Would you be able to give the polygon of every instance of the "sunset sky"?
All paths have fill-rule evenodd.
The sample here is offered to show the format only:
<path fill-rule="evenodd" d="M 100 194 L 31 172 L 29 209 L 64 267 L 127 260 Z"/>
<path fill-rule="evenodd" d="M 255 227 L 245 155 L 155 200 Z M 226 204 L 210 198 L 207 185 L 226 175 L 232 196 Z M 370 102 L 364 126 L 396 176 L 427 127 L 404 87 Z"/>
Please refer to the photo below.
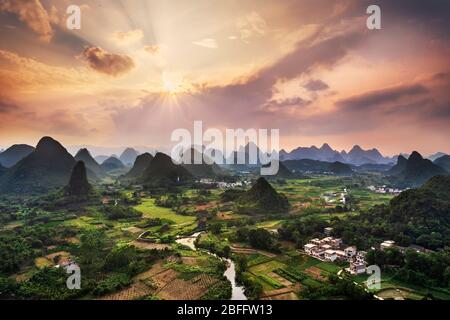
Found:
<path fill-rule="evenodd" d="M 299 146 L 321 145 L 326 142 L 336 149 L 348 149 L 357 144 L 365 148 L 377 147 L 384 154 L 391 155 L 414 150 L 429 154 L 439 151 L 450 153 L 450 1 L 440 0 L 367 1 L 363 0 L 131 0 L 0 0 L 0 146 L 6 147 L 15 143 L 35 144 L 40 137 L 48 134 L 66 145 L 84 145 L 104 147 L 139 146 L 161 148 L 169 146 L 171 132 L 177 128 L 192 129 L 194 120 L 203 120 L 205 128 L 280 128 L 282 147 L 289 150 Z M 81 30 L 67 30 L 65 9 L 74 3 L 82 9 Z M 382 12 L 382 30 L 368 30 L 366 9 L 371 3 L 380 5 Z"/>

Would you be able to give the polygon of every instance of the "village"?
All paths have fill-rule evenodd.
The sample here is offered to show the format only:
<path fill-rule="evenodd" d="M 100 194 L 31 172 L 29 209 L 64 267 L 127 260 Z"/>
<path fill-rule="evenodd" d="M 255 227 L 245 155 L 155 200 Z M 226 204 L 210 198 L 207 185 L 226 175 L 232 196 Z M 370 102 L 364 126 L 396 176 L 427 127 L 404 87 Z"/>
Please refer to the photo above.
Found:
<path fill-rule="evenodd" d="M 322 261 L 336 262 L 339 261 L 346 261 L 351 264 L 347 270 L 350 274 L 356 275 L 366 273 L 367 263 L 365 259 L 366 255 L 366 251 L 358 251 L 356 246 L 346 246 L 340 238 L 335 238 L 331 236 L 332 228 L 325 228 L 325 234 L 329 236 L 322 239 L 315 238 L 305 245 L 304 248 L 305 253 L 313 257 Z"/>
<path fill-rule="evenodd" d="M 386 194 L 397 195 L 406 190 L 407 189 L 401 189 L 389 187 L 385 186 L 387 185 L 380 186 L 376 186 L 370 185 L 372 186 L 368 186 L 367 189 L 373 192 L 380 194 Z"/>

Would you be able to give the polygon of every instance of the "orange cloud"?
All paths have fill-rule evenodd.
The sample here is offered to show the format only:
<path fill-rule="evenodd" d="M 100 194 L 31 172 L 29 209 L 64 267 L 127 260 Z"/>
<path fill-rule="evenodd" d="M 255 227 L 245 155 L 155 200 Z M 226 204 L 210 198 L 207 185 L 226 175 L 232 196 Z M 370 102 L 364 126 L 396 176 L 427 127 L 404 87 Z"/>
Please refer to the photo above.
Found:
<path fill-rule="evenodd" d="M 119 31 L 114 33 L 112 37 L 115 42 L 120 45 L 125 45 L 129 44 L 134 43 L 140 40 L 144 37 L 144 35 L 143 31 L 139 29 L 134 29 L 136 30 L 126 31 L 127 32 Z"/>
<path fill-rule="evenodd" d="M 146 45 L 148 46 L 144 46 L 144 50 L 152 55 L 156 55 L 160 53 L 161 49 L 161 46 L 159 45 Z"/>
<path fill-rule="evenodd" d="M 106 74 L 112 76 L 117 76 L 128 72 L 135 67 L 134 61 L 130 57 L 126 55 L 120 54 L 113 54 L 106 51 L 99 47 L 92 47 L 84 49 L 82 55 L 87 61 L 89 66 L 93 69 L 101 73 Z"/>
<path fill-rule="evenodd" d="M 39 34 L 41 39 L 46 42 L 49 42 L 53 36 L 53 30 L 51 24 L 51 18 L 39 0 L 2 0 L 0 3 L 0 11 L 4 11 L 16 14 L 20 20 L 27 24 L 28 27 L 38 34 Z"/>

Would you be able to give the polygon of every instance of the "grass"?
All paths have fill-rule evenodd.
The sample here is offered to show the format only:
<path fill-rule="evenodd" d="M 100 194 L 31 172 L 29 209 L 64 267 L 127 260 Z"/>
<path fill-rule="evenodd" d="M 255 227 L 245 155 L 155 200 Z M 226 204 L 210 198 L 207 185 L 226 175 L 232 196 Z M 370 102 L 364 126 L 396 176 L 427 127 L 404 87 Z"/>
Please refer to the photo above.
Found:
<path fill-rule="evenodd" d="M 328 263 L 324 262 L 320 262 L 315 266 L 329 273 L 337 273 L 341 268 L 333 264 Z"/>
<path fill-rule="evenodd" d="M 196 218 L 192 216 L 187 216 L 176 214 L 175 212 L 168 208 L 159 207 L 155 205 L 155 199 L 144 199 L 141 204 L 134 207 L 137 210 L 143 213 L 143 218 L 156 218 L 165 219 L 173 221 L 176 225 L 181 226 L 185 226 L 191 224 L 195 222 Z"/>

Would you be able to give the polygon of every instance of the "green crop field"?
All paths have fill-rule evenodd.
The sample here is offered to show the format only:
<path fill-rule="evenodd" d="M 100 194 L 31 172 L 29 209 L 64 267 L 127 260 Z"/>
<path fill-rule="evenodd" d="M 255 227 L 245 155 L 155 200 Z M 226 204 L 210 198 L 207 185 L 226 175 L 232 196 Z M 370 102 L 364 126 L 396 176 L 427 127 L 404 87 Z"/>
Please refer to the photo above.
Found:
<path fill-rule="evenodd" d="M 177 214 L 168 208 L 159 207 L 155 205 L 155 199 L 143 199 L 142 203 L 134 207 L 137 210 L 143 213 L 143 218 L 156 218 L 165 219 L 173 221 L 176 225 L 188 225 L 194 223 L 196 219 L 195 217 L 182 215 Z"/>

